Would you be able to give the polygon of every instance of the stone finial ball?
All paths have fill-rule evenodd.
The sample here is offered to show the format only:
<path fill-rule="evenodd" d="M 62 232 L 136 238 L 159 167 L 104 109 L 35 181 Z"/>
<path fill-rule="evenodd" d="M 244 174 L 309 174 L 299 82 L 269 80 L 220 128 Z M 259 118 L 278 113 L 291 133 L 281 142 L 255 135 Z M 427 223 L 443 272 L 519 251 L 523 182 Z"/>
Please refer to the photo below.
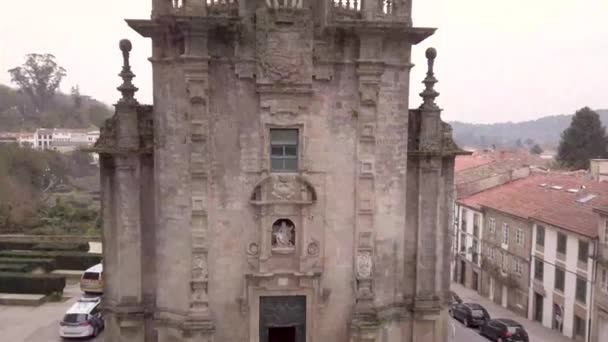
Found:
<path fill-rule="evenodd" d="M 131 42 L 127 39 L 122 39 L 121 41 L 120 39 L 119 46 L 120 50 L 124 52 L 130 52 L 132 48 L 132 46 Z"/>
<path fill-rule="evenodd" d="M 425 54 L 427 59 L 435 59 L 437 55 L 437 53 L 436 49 L 431 47 L 427 49 Z"/>

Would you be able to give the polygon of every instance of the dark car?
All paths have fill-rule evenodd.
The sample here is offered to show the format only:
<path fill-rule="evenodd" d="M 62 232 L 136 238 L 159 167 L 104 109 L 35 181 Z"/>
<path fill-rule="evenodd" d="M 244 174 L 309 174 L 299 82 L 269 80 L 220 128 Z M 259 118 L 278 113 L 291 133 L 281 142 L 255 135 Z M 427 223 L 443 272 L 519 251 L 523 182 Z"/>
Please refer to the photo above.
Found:
<path fill-rule="evenodd" d="M 478 304 L 474 303 L 464 303 L 462 304 L 454 305 L 451 310 L 451 314 L 455 319 L 459 320 L 467 327 L 478 326 L 483 325 L 486 321 L 490 319 L 490 315 L 484 307 Z"/>
<path fill-rule="evenodd" d="M 449 302 L 451 306 L 464 303 L 463 302 L 462 300 L 455 292 L 451 291 L 449 293 Z"/>
<path fill-rule="evenodd" d="M 523 326 L 519 323 L 510 319 L 493 319 L 488 321 L 479 327 L 480 334 L 489 338 L 494 341 L 501 342 L 529 342 L 529 337 Z"/>

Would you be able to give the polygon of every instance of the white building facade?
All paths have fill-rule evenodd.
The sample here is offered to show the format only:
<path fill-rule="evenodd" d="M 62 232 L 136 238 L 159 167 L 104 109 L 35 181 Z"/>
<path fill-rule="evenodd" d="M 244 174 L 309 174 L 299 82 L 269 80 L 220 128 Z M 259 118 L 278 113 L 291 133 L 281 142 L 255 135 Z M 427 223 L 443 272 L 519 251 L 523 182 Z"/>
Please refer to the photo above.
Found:
<path fill-rule="evenodd" d="M 452 279 L 466 287 L 470 288 L 476 291 L 479 291 L 481 272 L 481 244 L 483 228 L 483 212 L 460 204 L 456 204 L 456 212 L 457 218 L 455 223 L 456 229 L 454 246 L 456 246 L 455 251 L 455 261 L 453 271 L 454 271 Z"/>
<path fill-rule="evenodd" d="M 595 242 L 592 238 L 557 227 L 539 222 L 535 222 L 533 236 L 531 274 L 531 284 L 529 296 L 528 315 L 529 319 L 541 322 L 543 326 L 559 331 L 564 335 L 578 341 L 590 341 L 590 322 L 593 298 L 594 260 L 592 259 Z"/>

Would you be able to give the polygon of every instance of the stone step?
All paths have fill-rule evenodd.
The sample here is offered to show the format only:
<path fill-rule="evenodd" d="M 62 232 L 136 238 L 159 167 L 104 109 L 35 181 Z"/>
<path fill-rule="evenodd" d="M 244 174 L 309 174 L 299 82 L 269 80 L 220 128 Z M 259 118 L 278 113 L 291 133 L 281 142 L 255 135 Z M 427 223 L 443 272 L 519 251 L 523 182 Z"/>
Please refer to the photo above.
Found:
<path fill-rule="evenodd" d="M 20 294 L 4 293 L 0 293 L 0 305 L 9 305 L 32 306 L 38 306 L 42 304 L 46 301 L 46 295 L 40 294 Z"/>
<path fill-rule="evenodd" d="M 58 269 L 51 272 L 53 274 L 55 274 L 66 277 L 66 282 L 71 283 L 75 283 L 79 282 L 81 277 L 84 272 L 85 271 L 79 270 L 68 270 Z"/>

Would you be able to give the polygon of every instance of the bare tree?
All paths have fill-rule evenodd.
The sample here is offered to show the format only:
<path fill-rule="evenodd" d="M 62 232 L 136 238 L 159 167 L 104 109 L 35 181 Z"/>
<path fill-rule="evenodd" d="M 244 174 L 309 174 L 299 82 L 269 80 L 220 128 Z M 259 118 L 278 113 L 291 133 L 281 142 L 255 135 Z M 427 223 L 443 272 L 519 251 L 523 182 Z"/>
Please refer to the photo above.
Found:
<path fill-rule="evenodd" d="M 55 94 L 63 78 L 66 74 L 66 70 L 55 62 L 55 57 L 51 54 L 40 54 L 35 53 L 26 55 L 26 62 L 21 66 L 8 70 L 11 75 L 11 81 L 15 83 L 31 100 L 37 111 L 41 112 L 45 110 L 48 103 Z"/>

